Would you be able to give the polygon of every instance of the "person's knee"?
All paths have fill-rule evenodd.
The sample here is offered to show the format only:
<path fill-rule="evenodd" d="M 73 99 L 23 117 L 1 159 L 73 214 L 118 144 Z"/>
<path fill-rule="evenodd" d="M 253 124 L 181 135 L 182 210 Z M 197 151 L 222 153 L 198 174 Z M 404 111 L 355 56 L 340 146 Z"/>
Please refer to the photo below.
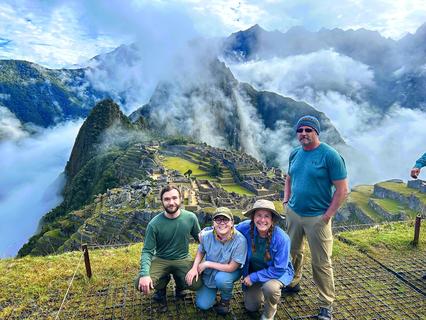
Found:
<path fill-rule="evenodd" d="M 259 310 L 261 305 L 262 304 L 258 301 L 245 300 L 244 303 L 245 309 L 250 312 L 255 312 Z"/>
<path fill-rule="evenodd" d="M 214 301 L 210 301 L 210 299 L 205 298 L 207 297 L 202 297 L 196 296 L 196 305 L 199 309 L 204 310 L 208 310 L 213 307 Z"/>
<path fill-rule="evenodd" d="M 233 282 L 229 273 L 223 272 L 218 272 L 215 277 L 215 284 L 218 289 L 229 289 L 233 287 Z"/>
<path fill-rule="evenodd" d="M 271 281 L 267 282 L 262 286 L 262 292 L 266 299 L 267 298 L 276 297 L 281 295 L 281 287 L 275 283 Z"/>

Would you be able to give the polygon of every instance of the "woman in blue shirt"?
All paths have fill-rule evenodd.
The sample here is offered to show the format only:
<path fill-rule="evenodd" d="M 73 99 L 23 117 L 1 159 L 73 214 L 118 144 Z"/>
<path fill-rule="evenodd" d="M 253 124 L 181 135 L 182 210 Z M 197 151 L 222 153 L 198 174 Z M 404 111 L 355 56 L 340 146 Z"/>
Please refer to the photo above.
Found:
<path fill-rule="evenodd" d="M 194 262 L 193 266 L 186 276 L 187 283 L 191 283 L 195 277 L 198 281 L 198 276 L 202 274 L 203 286 L 196 293 L 196 306 L 204 311 L 214 306 L 215 311 L 219 314 L 225 315 L 230 312 L 230 303 L 234 282 L 241 278 L 241 269 L 246 260 L 247 252 L 247 244 L 243 235 L 234 228 L 233 214 L 228 208 L 222 207 L 216 210 L 213 217 L 213 229 L 204 232 L 200 240 L 200 244 Z M 220 290 L 221 300 L 214 305 L 216 299 L 216 294 Z M 205 261 L 201 260 L 205 257 Z"/>
<path fill-rule="evenodd" d="M 248 246 L 248 252 L 246 262 L 243 269 L 243 284 L 245 308 L 249 311 L 253 312 L 259 310 L 262 302 L 264 302 L 264 309 L 261 319 L 273 319 L 277 310 L 277 305 L 281 296 L 281 289 L 292 281 L 294 274 L 294 270 L 290 258 L 290 240 L 287 234 L 279 227 L 275 224 L 282 218 L 275 209 L 273 202 L 266 200 L 259 200 L 254 203 L 253 208 L 243 214 L 251 219 L 239 223 L 236 227 L 246 238 Z"/>

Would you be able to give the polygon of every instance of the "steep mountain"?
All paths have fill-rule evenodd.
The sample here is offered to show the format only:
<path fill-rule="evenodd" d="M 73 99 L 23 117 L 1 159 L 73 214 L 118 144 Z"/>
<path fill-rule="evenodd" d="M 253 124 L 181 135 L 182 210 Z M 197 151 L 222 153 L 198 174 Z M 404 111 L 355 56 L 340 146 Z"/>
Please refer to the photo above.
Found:
<path fill-rule="evenodd" d="M 337 28 L 332 30 L 322 29 L 317 32 L 311 32 L 301 27 L 293 27 L 284 33 L 277 31 L 267 31 L 256 25 L 246 30 L 234 33 L 224 40 L 222 51 L 228 61 L 246 61 L 279 57 L 283 58 L 296 55 L 302 55 L 324 50 L 331 50 L 366 65 L 374 71 L 374 80 L 376 85 L 368 90 L 367 96 L 371 104 L 384 110 L 397 103 L 404 107 L 426 110 L 426 94 L 423 89 L 426 82 L 424 68 L 426 53 L 425 41 L 426 31 L 426 24 L 422 24 L 414 34 L 409 34 L 398 41 L 383 37 L 378 32 L 362 29 L 345 31 Z"/>
<path fill-rule="evenodd" d="M 238 82 L 223 62 L 213 59 L 202 68 L 203 76 L 193 80 L 185 74 L 181 74 L 177 77 L 169 81 L 160 83 L 148 103 L 129 116 L 134 121 L 142 117 L 149 123 L 149 127 L 166 134 L 175 134 L 189 136 L 196 140 L 216 146 L 244 151 L 263 160 L 267 161 L 267 165 L 277 165 L 273 156 L 274 151 L 264 149 L 266 140 L 271 144 L 271 136 L 280 136 L 281 142 L 276 142 L 282 144 L 282 139 L 289 139 L 294 137 L 293 126 L 302 115 L 310 114 L 319 118 L 323 130 L 321 134 L 324 141 L 334 145 L 344 143 L 340 135 L 325 115 L 304 102 L 300 102 L 269 92 L 256 90 L 248 84 Z"/>
<path fill-rule="evenodd" d="M 25 123 L 29 122 L 42 127 L 47 127 L 66 120 L 87 116 L 91 108 L 97 100 L 107 95 L 105 93 L 95 89 L 86 78 L 85 69 L 64 69 L 58 70 L 48 69 L 31 62 L 16 60 L 0 60 L 0 104 L 8 108 L 21 122 Z"/>

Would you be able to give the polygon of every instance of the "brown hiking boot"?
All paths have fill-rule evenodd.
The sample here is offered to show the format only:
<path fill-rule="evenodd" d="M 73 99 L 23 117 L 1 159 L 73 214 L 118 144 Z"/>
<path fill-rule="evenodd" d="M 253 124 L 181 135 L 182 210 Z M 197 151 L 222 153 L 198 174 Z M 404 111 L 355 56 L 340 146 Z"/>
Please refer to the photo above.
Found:
<path fill-rule="evenodd" d="M 220 315 L 227 315 L 230 311 L 230 300 L 221 300 L 221 301 L 215 304 L 213 308 L 214 308 L 215 312 Z"/>

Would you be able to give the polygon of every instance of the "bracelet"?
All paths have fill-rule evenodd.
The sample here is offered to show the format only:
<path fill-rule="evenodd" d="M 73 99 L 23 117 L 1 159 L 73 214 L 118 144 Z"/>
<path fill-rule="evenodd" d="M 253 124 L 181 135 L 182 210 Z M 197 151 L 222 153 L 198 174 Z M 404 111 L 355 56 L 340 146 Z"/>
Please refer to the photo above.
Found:
<path fill-rule="evenodd" d="M 289 202 L 287 201 L 283 201 L 283 204 L 287 204 Z"/>

